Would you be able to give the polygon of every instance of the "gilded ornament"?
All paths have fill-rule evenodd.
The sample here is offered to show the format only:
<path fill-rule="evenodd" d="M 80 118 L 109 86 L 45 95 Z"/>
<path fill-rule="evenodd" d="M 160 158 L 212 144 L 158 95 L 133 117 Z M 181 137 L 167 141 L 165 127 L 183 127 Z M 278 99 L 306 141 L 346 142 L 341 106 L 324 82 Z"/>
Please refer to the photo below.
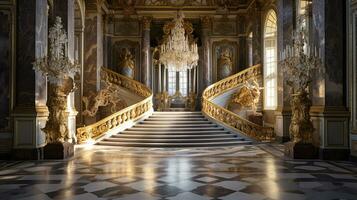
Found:
<path fill-rule="evenodd" d="M 302 24 L 302 19 L 299 19 L 299 27 L 293 34 L 293 46 L 287 46 L 285 50 L 281 54 L 282 61 L 280 61 L 280 65 L 287 80 L 287 84 L 291 87 L 291 97 L 290 102 L 292 110 L 292 120 L 289 129 L 291 140 L 293 143 L 312 144 L 312 135 L 314 130 L 310 115 L 311 100 L 310 98 L 308 89 L 313 79 L 313 75 L 317 72 L 321 73 L 322 63 L 317 48 L 313 48 L 308 44 L 307 33 Z"/>
<path fill-rule="evenodd" d="M 49 55 L 38 59 L 33 63 L 35 72 L 37 71 L 48 77 L 49 82 L 48 89 L 48 94 L 47 106 L 49 110 L 49 117 L 45 127 L 42 129 L 46 134 L 46 143 L 61 143 L 66 142 L 69 138 L 68 123 L 67 96 L 76 88 L 73 79 L 74 75 L 80 71 L 79 65 L 68 58 L 67 46 L 68 44 L 67 35 L 63 28 L 62 22 L 60 17 L 56 17 L 55 25 L 49 29 Z"/>
<path fill-rule="evenodd" d="M 85 108 L 81 115 L 93 117 L 97 114 L 99 107 L 105 107 L 111 104 L 110 109 L 111 114 L 112 114 L 126 107 L 127 106 L 126 102 L 119 97 L 120 92 L 119 91 L 119 87 L 110 82 L 107 73 L 103 72 L 104 82 L 105 88 L 101 89 L 98 93 L 99 94 L 92 94 L 87 97 L 83 97 L 82 99 Z"/>
<path fill-rule="evenodd" d="M 79 128 L 77 130 L 77 139 L 78 143 L 85 143 L 90 140 L 95 140 L 101 137 L 108 131 L 117 127 L 130 120 L 134 120 L 140 117 L 151 109 L 153 105 L 152 102 L 152 95 L 151 90 L 141 83 L 131 79 L 127 77 L 117 73 L 106 68 L 101 68 L 105 76 L 102 76 L 107 82 L 113 85 L 124 88 L 140 96 L 145 98 L 145 99 L 135 104 L 120 110 L 105 118 L 93 124 Z"/>
<path fill-rule="evenodd" d="M 260 65 L 256 65 L 240 72 L 234 75 L 228 77 L 212 85 L 205 89 L 202 95 L 202 112 L 211 117 L 226 124 L 248 136 L 260 141 L 269 141 L 274 140 L 275 136 L 274 129 L 270 127 L 264 127 L 253 123 L 226 109 L 220 106 L 213 103 L 212 100 L 217 97 L 230 90 L 237 87 L 242 84 L 248 81 L 253 80 L 257 78 L 262 75 L 262 69 Z"/>

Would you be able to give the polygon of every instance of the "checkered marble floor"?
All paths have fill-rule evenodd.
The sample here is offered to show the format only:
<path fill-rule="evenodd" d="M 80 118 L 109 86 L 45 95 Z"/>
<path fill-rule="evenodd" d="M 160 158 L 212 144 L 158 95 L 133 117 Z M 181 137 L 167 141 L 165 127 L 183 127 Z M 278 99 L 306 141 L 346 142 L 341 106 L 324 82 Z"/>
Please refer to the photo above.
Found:
<path fill-rule="evenodd" d="M 347 162 L 335 162 L 315 160 L 291 160 L 283 157 L 280 145 L 268 145 L 250 145 L 234 147 L 206 148 L 180 149 L 109 148 L 101 147 L 77 148 L 75 158 L 64 161 L 44 161 L 4 162 L 0 169 L 0 199 L 42 199 L 46 200 L 55 199 L 64 199 L 87 200 L 96 199 L 135 200 L 213 200 L 278 199 L 286 200 L 305 199 L 357 199 L 357 164 Z"/>

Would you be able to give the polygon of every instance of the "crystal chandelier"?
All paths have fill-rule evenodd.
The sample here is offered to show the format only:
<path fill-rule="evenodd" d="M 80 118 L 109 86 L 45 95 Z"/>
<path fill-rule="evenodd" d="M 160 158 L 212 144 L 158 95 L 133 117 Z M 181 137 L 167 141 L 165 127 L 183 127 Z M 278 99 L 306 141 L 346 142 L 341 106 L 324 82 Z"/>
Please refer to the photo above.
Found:
<path fill-rule="evenodd" d="M 173 22 L 174 26 L 173 27 L 168 35 L 167 39 L 165 40 L 161 46 L 160 59 L 159 59 L 164 66 L 171 70 L 178 71 L 184 71 L 188 69 L 191 69 L 197 66 L 199 57 L 198 54 L 197 44 L 194 42 L 190 42 L 187 34 L 185 34 L 184 23 L 183 16 L 181 12 L 174 18 Z"/>

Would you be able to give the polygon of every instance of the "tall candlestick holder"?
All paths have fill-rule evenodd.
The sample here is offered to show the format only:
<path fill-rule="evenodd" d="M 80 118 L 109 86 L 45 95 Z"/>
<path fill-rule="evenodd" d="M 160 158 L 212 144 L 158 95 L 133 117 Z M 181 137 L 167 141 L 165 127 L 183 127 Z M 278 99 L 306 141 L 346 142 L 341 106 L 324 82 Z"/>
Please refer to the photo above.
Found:
<path fill-rule="evenodd" d="M 73 156 L 74 148 L 73 144 L 68 142 L 69 137 L 68 120 L 67 97 L 75 88 L 74 80 L 73 79 L 74 75 L 80 71 L 80 67 L 76 62 L 72 61 L 68 58 L 67 49 L 68 42 L 66 33 L 63 29 L 61 18 L 57 16 L 54 26 L 49 29 L 49 55 L 36 59 L 34 63 L 34 70 L 41 73 L 42 75 L 47 76 L 49 82 L 48 89 L 48 95 L 47 106 L 49 110 L 49 117 L 44 128 L 42 129 L 46 135 L 46 144 L 44 151 L 45 158 L 52 159 L 58 159 Z"/>
<path fill-rule="evenodd" d="M 307 33 L 304 29 L 301 23 L 299 23 L 298 29 L 294 31 L 292 36 L 293 40 L 293 44 L 291 46 L 287 46 L 280 54 L 281 61 L 279 63 L 288 85 L 291 88 L 290 93 L 290 102 L 292 113 L 291 123 L 289 129 L 291 141 L 285 144 L 285 155 L 294 158 L 315 158 L 319 155 L 317 149 L 313 144 L 312 138 L 314 130 L 310 115 L 309 113 L 312 103 L 309 90 L 314 76 L 322 70 L 321 51 L 316 47 L 312 47 L 307 40 Z"/>

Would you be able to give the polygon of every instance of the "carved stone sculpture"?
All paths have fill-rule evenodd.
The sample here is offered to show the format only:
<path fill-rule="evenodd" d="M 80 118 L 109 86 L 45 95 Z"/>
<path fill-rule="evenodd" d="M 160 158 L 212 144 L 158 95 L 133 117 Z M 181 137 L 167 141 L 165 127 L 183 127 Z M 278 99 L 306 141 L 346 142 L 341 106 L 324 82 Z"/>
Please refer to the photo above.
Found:
<path fill-rule="evenodd" d="M 131 53 L 128 48 L 123 48 L 120 53 L 119 58 L 120 59 L 119 68 L 121 74 L 128 77 L 133 79 L 134 77 L 135 70 L 135 66 L 132 54 Z"/>
<path fill-rule="evenodd" d="M 220 80 L 227 77 L 231 75 L 232 71 L 233 64 L 232 59 L 232 54 L 228 48 L 224 48 L 221 53 L 219 58 L 218 59 L 217 63 L 219 78 Z"/>
<path fill-rule="evenodd" d="M 229 111 L 233 103 L 234 104 L 238 104 L 240 105 L 240 109 L 247 108 L 245 109 L 250 109 L 254 112 L 256 112 L 257 108 L 257 104 L 259 103 L 260 95 L 261 94 L 259 85 L 257 81 L 258 80 L 252 80 L 250 84 L 250 82 L 246 81 L 244 85 L 237 93 L 233 94 L 229 103 L 227 107 L 228 107 Z"/>
<path fill-rule="evenodd" d="M 57 16 L 54 26 L 49 29 L 49 55 L 42 58 L 38 58 L 34 63 L 34 70 L 35 70 L 47 76 L 49 81 L 47 106 L 49 110 L 49 117 L 45 127 L 42 129 L 46 134 L 46 139 L 47 145 L 45 148 L 45 158 L 64 158 L 73 155 L 73 144 L 68 144 L 67 139 L 69 138 L 68 125 L 67 96 L 76 88 L 73 79 L 74 75 L 80 71 L 79 65 L 69 59 L 67 55 L 67 44 L 68 42 L 66 33 L 63 29 L 61 18 Z M 56 152 L 61 151 L 63 152 Z"/>
<path fill-rule="evenodd" d="M 191 111 L 195 111 L 196 107 L 196 99 L 197 95 L 193 92 L 190 92 L 188 96 L 186 98 L 186 108 L 187 108 Z"/>
<path fill-rule="evenodd" d="M 99 107 L 104 107 L 110 105 L 110 114 L 112 114 L 126 107 L 127 106 L 126 102 L 119 97 L 119 87 L 116 85 L 112 84 L 109 80 L 108 75 L 104 72 L 103 71 L 104 82 L 105 88 L 100 90 L 98 94 L 92 93 L 87 97 L 83 97 L 82 100 L 84 104 L 84 111 L 81 113 L 85 116 L 88 116 L 93 117 L 97 114 Z"/>
<path fill-rule="evenodd" d="M 290 102 L 293 115 L 292 116 L 291 123 L 289 129 L 291 140 L 295 143 L 305 143 L 307 144 L 312 143 L 312 134 L 314 130 L 313 125 L 311 121 L 309 112 L 312 104 L 307 92 L 304 90 L 302 91 L 291 95 L 291 99 Z"/>
<path fill-rule="evenodd" d="M 164 92 L 156 94 L 156 98 L 155 96 L 157 103 L 157 110 L 160 111 L 164 111 L 166 109 L 170 108 L 171 99 L 168 93 L 169 92 L 164 91 Z"/>

